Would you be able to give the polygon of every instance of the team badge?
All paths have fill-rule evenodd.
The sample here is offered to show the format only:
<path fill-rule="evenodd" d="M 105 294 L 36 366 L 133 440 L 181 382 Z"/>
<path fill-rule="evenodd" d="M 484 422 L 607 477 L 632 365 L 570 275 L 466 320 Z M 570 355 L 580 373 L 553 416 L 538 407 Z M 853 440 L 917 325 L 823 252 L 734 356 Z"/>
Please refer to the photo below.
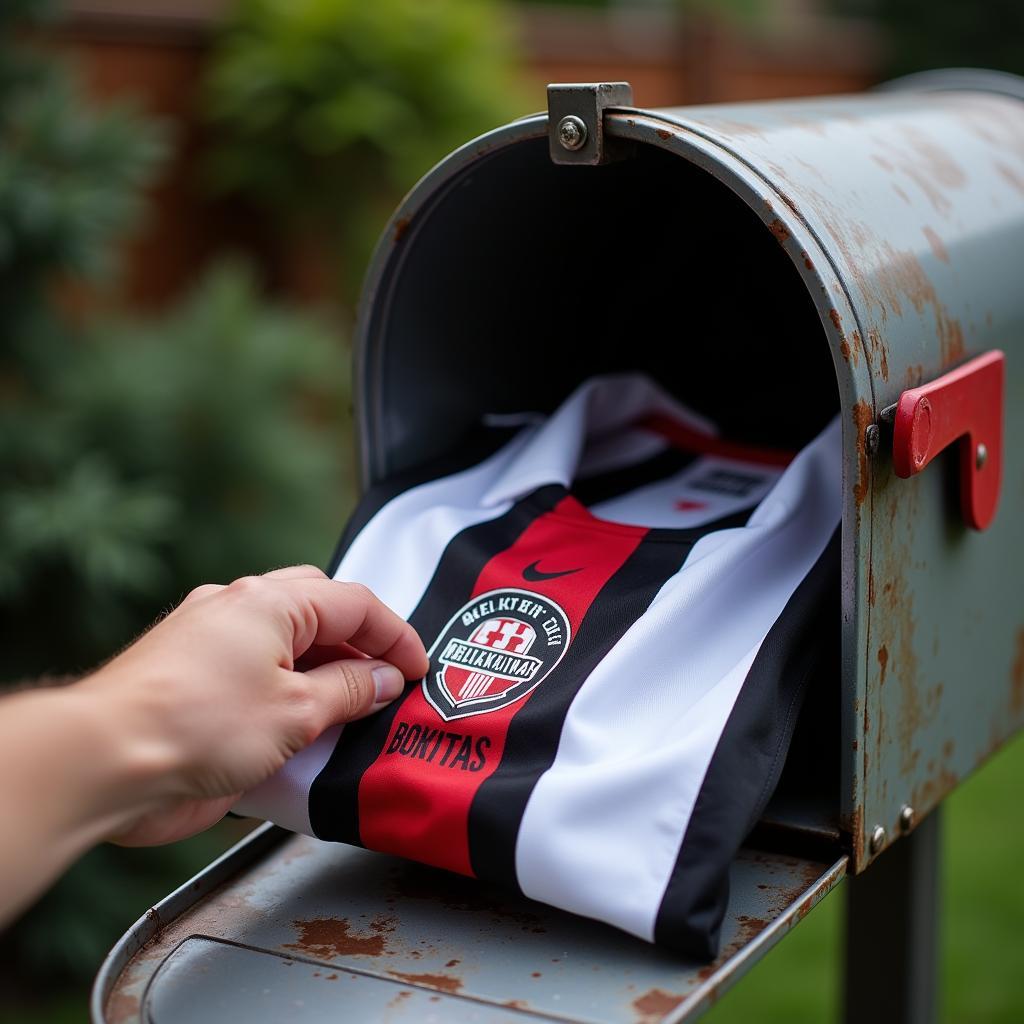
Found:
<path fill-rule="evenodd" d="M 431 666 L 422 684 L 426 700 L 446 722 L 504 708 L 522 699 L 539 685 L 559 663 L 570 643 L 570 625 L 565 612 L 553 601 L 529 591 L 510 588 L 487 592 L 469 601 L 450 619 L 429 651 Z"/>

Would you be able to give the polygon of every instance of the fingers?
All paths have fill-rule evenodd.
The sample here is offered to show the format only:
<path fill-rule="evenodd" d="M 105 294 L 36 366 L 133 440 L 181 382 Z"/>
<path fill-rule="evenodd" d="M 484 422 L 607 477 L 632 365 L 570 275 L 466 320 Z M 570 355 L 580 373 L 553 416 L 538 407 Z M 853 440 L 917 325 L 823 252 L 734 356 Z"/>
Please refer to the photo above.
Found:
<path fill-rule="evenodd" d="M 328 578 L 323 571 L 312 565 L 304 564 L 279 568 L 263 574 L 263 579 L 287 580 L 300 579 L 315 579 L 324 580 Z M 182 601 L 180 605 L 185 605 L 225 590 L 224 585 L 209 583 L 200 585 L 191 590 Z"/>
<path fill-rule="evenodd" d="M 304 672 L 330 662 L 353 658 L 365 658 L 370 657 L 347 643 L 338 645 L 326 646 L 313 645 L 300 657 L 295 661 L 295 670 Z"/>
<path fill-rule="evenodd" d="M 210 584 L 200 585 L 191 590 L 182 601 L 179 607 L 187 605 L 221 591 L 225 588 L 221 584 Z"/>
<path fill-rule="evenodd" d="M 210 827 L 221 819 L 239 798 L 239 793 L 230 796 L 199 800 L 184 800 L 169 808 L 163 807 L 157 811 L 144 815 L 125 830 L 106 840 L 116 845 L 131 847 L 162 845 L 190 837 Z"/>
<path fill-rule="evenodd" d="M 312 565 L 302 564 L 304 565 L 287 566 L 264 573 L 262 578 L 269 579 L 285 580 L 304 579 L 317 579 L 324 580 L 328 578 L 322 570 Z"/>
<path fill-rule="evenodd" d="M 310 642 L 322 646 L 349 644 L 361 652 L 395 665 L 409 679 L 418 678 L 427 671 L 428 661 L 423 644 L 413 628 L 361 584 L 340 582 L 324 579 L 288 579 L 280 584 L 291 590 L 296 600 L 305 604 L 315 617 L 315 633 Z"/>
<path fill-rule="evenodd" d="M 406 683 L 402 673 L 395 666 L 378 660 L 366 659 L 345 659 L 324 664 L 303 673 L 316 707 L 316 733 L 320 732 L 334 724 L 351 721 L 375 712 L 404 693 Z"/>

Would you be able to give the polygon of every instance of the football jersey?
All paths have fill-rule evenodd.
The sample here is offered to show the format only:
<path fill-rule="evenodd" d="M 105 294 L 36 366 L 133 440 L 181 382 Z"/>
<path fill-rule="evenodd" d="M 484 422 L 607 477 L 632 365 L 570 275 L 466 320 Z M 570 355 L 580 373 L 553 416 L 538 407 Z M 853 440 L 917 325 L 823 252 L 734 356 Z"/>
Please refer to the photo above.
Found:
<path fill-rule="evenodd" d="M 713 424 L 679 404 L 646 376 L 630 374 L 589 379 L 549 417 L 502 418 L 480 428 L 476 451 L 369 490 L 354 514 L 336 557 L 335 578 L 363 582 L 415 627 L 429 651 L 430 671 L 378 714 L 329 731 L 240 801 L 235 809 L 326 840 L 351 843 L 518 888 L 526 896 L 618 926 L 638 936 L 699 957 L 714 955 L 727 897 L 728 865 L 775 787 L 804 690 L 826 636 L 839 629 L 830 598 L 838 593 L 837 529 L 841 514 L 841 430 L 837 419 L 796 456 L 733 445 L 718 437 Z"/>

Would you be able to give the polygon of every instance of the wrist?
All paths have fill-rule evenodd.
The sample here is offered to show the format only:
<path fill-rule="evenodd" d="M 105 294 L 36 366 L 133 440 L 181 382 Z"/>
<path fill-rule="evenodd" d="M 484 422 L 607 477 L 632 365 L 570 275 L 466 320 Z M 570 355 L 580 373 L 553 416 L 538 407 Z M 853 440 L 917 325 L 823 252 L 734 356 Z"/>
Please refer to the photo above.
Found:
<path fill-rule="evenodd" d="M 173 760 L 150 715 L 132 697 L 130 690 L 107 686 L 107 669 L 61 691 L 51 691 L 60 701 L 54 712 L 67 739 L 72 764 L 77 766 L 75 786 L 79 793 L 80 822 L 75 823 L 90 834 L 90 844 L 120 833 L 133 821 L 172 795 Z"/>

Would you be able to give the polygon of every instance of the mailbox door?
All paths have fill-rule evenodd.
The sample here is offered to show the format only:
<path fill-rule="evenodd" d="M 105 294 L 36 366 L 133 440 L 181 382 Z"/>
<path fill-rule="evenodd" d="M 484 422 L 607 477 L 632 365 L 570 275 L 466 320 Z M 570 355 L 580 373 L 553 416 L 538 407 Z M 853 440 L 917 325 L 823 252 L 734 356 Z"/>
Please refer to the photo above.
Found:
<path fill-rule="evenodd" d="M 847 862 L 746 850 L 733 865 L 731 899 L 720 958 L 710 964 L 690 962 L 598 923 L 569 915 L 455 875 L 343 845 L 325 843 L 266 825 L 146 914 L 113 949 L 97 977 L 92 1000 L 93 1024 L 222 1024 L 226 1021 L 320 1023 L 333 1020 L 490 1022 L 557 1021 L 590 1024 L 673 1024 L 696 1016 L 723 993 L 844 877 Z"/>

